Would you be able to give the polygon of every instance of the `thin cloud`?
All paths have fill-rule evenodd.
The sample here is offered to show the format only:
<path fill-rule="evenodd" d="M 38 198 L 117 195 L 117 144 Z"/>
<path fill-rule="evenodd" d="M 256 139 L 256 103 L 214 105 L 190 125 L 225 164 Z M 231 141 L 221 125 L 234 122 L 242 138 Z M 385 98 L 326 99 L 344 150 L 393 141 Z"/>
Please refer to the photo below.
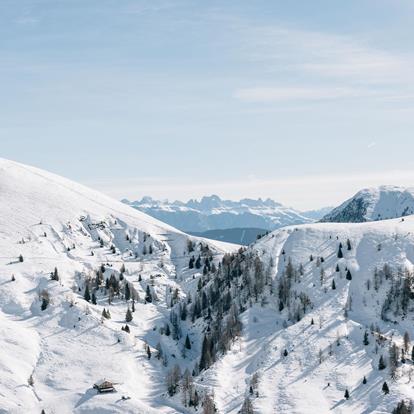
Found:
<path fill-rule="evenodd" d="M 236 90 L 234 94 L 234 98 L 247 102 L 262 102 L 266 103 L 295 100 L 309 101 L 341 99 L 346 98 L 353 98 L 359 96 L 367 95 L 367 93 L 361 90 L 346 88 L 331 88 L 327 87 L 323 88 L 299 87 L 255 87 L 251 88 L 244 88 Z"/>

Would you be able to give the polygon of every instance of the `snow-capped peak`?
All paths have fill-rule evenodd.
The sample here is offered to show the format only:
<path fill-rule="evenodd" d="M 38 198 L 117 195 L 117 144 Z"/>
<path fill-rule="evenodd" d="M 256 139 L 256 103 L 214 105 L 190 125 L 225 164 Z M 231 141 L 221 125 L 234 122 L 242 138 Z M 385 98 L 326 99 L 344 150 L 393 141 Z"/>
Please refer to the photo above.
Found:
<path fill-rule="evenodd" d="M 373 221 L 396 218 L 414 214 L 414 188 L 407 188 L 387 185 L 374 188 L 367 188 L 362 190 L 328 214 L 320 221 L 324 222 L 358 222 Z"/>

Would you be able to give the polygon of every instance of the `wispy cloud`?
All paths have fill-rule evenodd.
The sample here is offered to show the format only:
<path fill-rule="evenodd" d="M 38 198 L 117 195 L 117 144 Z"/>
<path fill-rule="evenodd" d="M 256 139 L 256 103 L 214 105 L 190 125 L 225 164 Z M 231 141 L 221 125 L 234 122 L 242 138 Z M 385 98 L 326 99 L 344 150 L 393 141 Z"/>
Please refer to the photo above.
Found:
<path fill-rule="evenodd" d="M 234 97 L 243 101 L 250 102 L 273 102 L 295 100 L 309 101 L 322 100 L 329 100 L 341 98 L 349 98 L 368 94 L 365 92 L 354 88 L 326 87 L 315 88 L 309 87 L 254 87 L 252 88 L 243 88 L 235 91 Z"/>
<path fill-rule="evenodd" d="M 250 36 L 246 40 L 245 55 L 250 61 L 265 69 L 261 78 L 250 82 L 249 86 L 239 88 L 233 94 L 234 98 L 247 102 L 257 102 L 268 103 L 291 100 L 300 101 L 341 99 L 367 97 L 380 100 L 388 104 L 410 101 L 413 94 L 408 87 L 414 80 L 414 57 L 395 53 L 370 46 L 368 39 L 282 27 L 258 27 L 245 29 L 245 35 Z"/>

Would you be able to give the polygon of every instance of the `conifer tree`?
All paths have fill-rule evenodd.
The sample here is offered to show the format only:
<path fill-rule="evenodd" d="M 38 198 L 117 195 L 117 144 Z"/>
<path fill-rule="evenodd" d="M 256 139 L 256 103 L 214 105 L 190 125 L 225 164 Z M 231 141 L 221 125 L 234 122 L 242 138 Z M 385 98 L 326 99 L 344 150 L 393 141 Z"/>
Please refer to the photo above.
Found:
<path fill-rule="evenodd" d="M 389 394 L 389 388 L 386 382 L 384 382 L 382 387 L 382 391 L 383 391 L 385 395 Z"/>
<path fill-rule="evenodd" d="M 204 335 L 202 346 L 201 357 L 200 356 L 199 370 L 201 371 L 210 367 L 212 363 L 212 359 L 210 351 L 210 342 L 207 336 L 208 335 Z"/>
<path fill-rule="evenodd" d="M 23 256 L 22 255 L 21 253 L 19 256 L 19 262 L 23 262 L 24 260 Z"/>
<path fill-rule="evenodd" d="M 347 270 L 346 279 L 350 281 L 351 279 L 352 281 L 352 275 L 349 269 Z"/>
<path fill-rule="evenodd" d="M 86 284 L 84 295 L 84 299 L 88 302 L 90 302 L 91 298 L 89 288 L 89 284 Z"/>
<path fill-rule="evenodd" d="M 339 259 L 343 258 L 342 245 L 340 244 L 338 251 L 337 256 Z"/>
<path fill-rule="evenodd" d="M 127 301 L 129 301 L 131 297 L 131 294 L 129 284 L 130 283 L 126 282 L 125 287 L 124 294 L 126 302 Z"/>
<path fill-rule="evenodd" d="M 131 322 L 133 320 L 133 316 L 131 311 L 129 307 L 128 307 L 125 318 L 126 322 Z"/>
<path fill-rule="evenodd" d="M 347 250 L 351 250 L 352 248 L 351 243 L 349 239 L 347 239 Z"/>
<path fill-rule="evenodd" d="M 148 359 L 151 359 L 151 350 L 149 346 L 147 344 L 146 346 L 146 350 Z"/>
<path fill-rule="evenodd" d="M 383 355 L 381 355 L 379 360 L 378 369 L 380 370 L 384 370 L 386 367 L 385 361 Z"/>
<path fill-rule="evenodd" d="M 362 382 L 364 385 L 367 384 L 367 380 L 365 376 L 364 377 Z"/>
<path fill-rule="evenodd" d="M 41 310 L 43 311 L 47 309 L 49 302 L 47 299 L 48 298 L 43 297 L 42 299 Z"/>
<path fill-rule="evenodd" d="M 92 304 L 96 305 L 97 303 L 97 299 L 95 294 L 93 291 L 91 299 L 92 303 Z"/>
<path fill-rule="evenodd" d="M 333 278 L 332 280 L 332 290 L 335 290 L 336 288 L 335 280 Z"/>
<path fill-rule="evenodd" d="M 152 300 L 152 296 L 149 285 L 147 285 L 146 289 L 146 293 L 145 300 L 146 302 L 151 303 L 153 299 Z"/>
<path fill-rule="evenodd" d="M 51 276 L 51 279 L 57 281 L 59 281 L 59 278 L 58 271 L 57 267 L 55 267 L 53 272 Z"/>
<path fill-rule="evenodd" d="M 348 389 L 346 389 L 344 395 L 344 397 L 347 401 L 350 397 L 350 395 Z"/>
<path fill-rule="evenodd" d="M 189 350 L 191 349 L 191 342 L 190 342 L 188 334 L 187 335 L 185 341 L 185 348 Z"/>
<path fill-rule="evenodd" d="M 366 346 L 369 345 L 368 333 L 369 332 L 365 331 L 363 340 L 363 344 Z"/>

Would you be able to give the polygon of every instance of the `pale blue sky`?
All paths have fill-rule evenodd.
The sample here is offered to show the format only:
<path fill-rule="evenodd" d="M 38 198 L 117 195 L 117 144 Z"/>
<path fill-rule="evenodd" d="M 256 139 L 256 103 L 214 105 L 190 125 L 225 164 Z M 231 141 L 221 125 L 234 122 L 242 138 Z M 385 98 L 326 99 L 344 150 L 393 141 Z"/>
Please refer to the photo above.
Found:
<path fill-rule="evenodd" d="M 310 208 L 337 203 L 360 188 L 380 184 L 414 185 L 414 2 L 407 0 L 198 1 L 78 0 L 0 0 L 0 132 L 1 156 L 42 167 L 102 190 L 118 198 L 137 198 L 143 195 L 184 199 L 215 193 L 227 198 L 269 196 L 297 208 Z"/>

